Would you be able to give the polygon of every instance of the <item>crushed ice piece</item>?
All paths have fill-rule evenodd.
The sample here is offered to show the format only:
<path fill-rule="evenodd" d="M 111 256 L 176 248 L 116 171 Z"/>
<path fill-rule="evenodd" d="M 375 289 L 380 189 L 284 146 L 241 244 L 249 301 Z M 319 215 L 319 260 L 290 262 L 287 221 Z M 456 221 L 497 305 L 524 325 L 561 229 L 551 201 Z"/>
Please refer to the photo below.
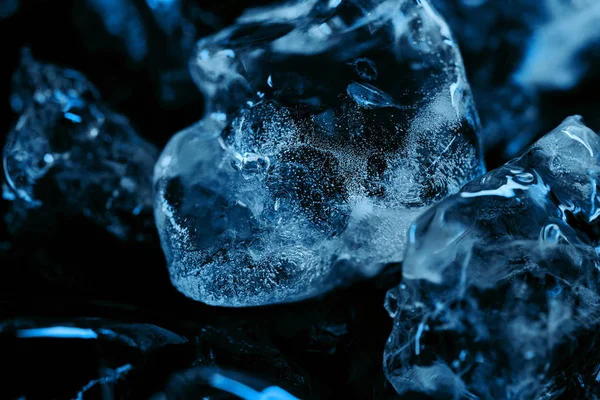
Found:
<path fill-rule="evenodd" d="M 459 53 L 446 24 L 426 1 L 376 0 L 367 8 L 355 0 L 343 2 L 316 0 L 248 10 L 235 25 L 200 41 L 190 64 L 191 74 L 208 101 L 205 119 L 176 135 L 166 147 L 155 167 L 155 217 L 173 283 L 184 295 L 209 304 L 227 306 L 249 306 L 292 301 L 314 296 L 348 282 L 377 274 L 386 265 L 401 261 L 406 230 L 415 217 L 435 201 L 455 192 L 467 181 L 484 172 L 478 137 L 479 125 Z"/>
<path fill-rule="evenodd" d="M 574 116 L 537 141 L 519 157 L 465 185 L 459 193 L 449 196 L 422 214 L 411 227 L 403 267 L 403 284 L 389 291 L 386 297 L 386 308 L 395 322 L 384 353 L 384 373 L 400 395 L 427 396 L 433 398 L 513 399 L 536 398 L 597 398 L 600 394 L 600 386 L 596 385 L 598 345 L 594 339 L 600 322 L 600 276 L 597 249 L 600 242 L 600 228 L 598 221 L 600 166 L 600 137 L 584 125 L 581 117 Z"/>
<path fill-rule="evenodd" d="M 153 224 L 150 218 L 152 206 L 152 169 L 158 154 L 157 150 L 138 136 L 126 118 L 109 110 L 102 102 L 96 89 L 78 72 L 36 62 L 28 51 L 24 51 L 20 67 L 13 77 L 14 95 L 23 106 L 20 117 L 7 138 L 3 153 L 3 163 L 5 179 L 3 198 L 12 200 L 13 208 L 8 217 L 11 231 L 24 230 L 28 219 L 37 220 L 48 214 L 81 214 L 120 238 L 137 238 Z"/>
<path fill-rule="evenodd" d="M 187 334 L 196 351 L 186 352 L 186 360 L 190 353 L 194 356 L 194 361 L 171 375 L 152 399 L 243 398 L 251 399 L 290 400 L 297 398 L 312 398 L 314 391 L 313 384 L 306 372 L 280 351 L 262 329 L 253 329 L 249 331 L 247 326 L 236 319 L 233 328 L 218 327 L 203 325 Z M 286 338 L 288 323 L 279 330 Z M 300 313 L 312 316 L 316 315 L 303 309 Z M 323 321 L 323 313 L 313 320 Z M 293 333 L 297 333 L 298 329 L 292 328 Z M 295 337 L 301 341 L 305 338 Z"/>

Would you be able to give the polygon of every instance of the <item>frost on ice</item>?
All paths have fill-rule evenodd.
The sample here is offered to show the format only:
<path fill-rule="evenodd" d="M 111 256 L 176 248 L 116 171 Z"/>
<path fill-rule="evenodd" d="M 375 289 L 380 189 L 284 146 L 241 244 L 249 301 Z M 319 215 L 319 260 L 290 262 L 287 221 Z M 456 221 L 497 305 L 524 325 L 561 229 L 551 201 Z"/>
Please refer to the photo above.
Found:
<path fill-rule="evenodd" d="M 96 88 L 76 71 L 37 62 L 26 49 L 19 68 L 13 78 L 14 91 L 11 100 L 12 108 L 21 115 L 8 137 L 3 154 L 3 167 L 5 178 L 2 192 L 5 199 L 13 201 L 13 207 L 8 216 L 10 229 L 17 231 L 24 229 L 28 220 L 36 220 L 40 226 L 61 215 L 82 215 L 122 239 L 128 238 L 141 239 L 151 226 L 152 194 L 152 169 L 158 154 L 157 150 L 138 136 L 126 118 L 109 110 L 101 101 Z"/>
<path fill-rule="evenodd" d="M 352 279 L 373 276 L 387 264 L 401 261 L 406 232 L 413 219 L 433 202 L 457 191 L 463 184 L 483 172 L 478 136 L 479 126 L 459 52 L 444 21 L 426 1 L 393 0 L 353 1 L 324 1 L 312 0 L 247 11 L 234 26 L 200 41 L 189 69 L 207 100 L 206 116 L 197 124 L 177 134 L 163 152 L 155 167 L 155 216 L 174 285 L 187 296 L 214 305 L 247 306 L 298 300 L 319 294 Z"/>
<path fill-rule="evenodd" d="M 594 338 L 600 322 L 599 270 L 600 218 L 598 184 L 600 177 L 600 137 L 583 124 L 581 117 L 569 117 L 557 128 L 539 140 L 520 157 L 465 185 L 460 192 L 443 200 L 420 216 L 411 228 L 404 263 L 404 283 L 388 292 L 386 306 L 395 323 L 384 354 L 385 375 L 400 395 L 413 394 L 435 398 L 525 399 L 598 398 L 600 391 L 598 383 L 598 343 Z"/>

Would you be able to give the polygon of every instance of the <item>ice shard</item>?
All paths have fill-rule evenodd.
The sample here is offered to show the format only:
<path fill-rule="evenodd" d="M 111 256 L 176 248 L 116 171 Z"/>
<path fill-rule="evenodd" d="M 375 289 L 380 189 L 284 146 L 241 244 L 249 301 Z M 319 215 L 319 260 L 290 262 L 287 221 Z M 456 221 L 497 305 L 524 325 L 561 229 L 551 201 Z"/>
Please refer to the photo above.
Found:
<path fill-rule="evenodd" d="M 206 98 L 207 108 L 204 119 L 173 137 L 155 166 L 155 217 L 173 284 L 187 296 L 212 305 L 247 306 L 293 301 L 317 295 L 354 279 L 373 276 L 387 264 L 400 262 L 407 228 L 416 216 L 433 202 L 457 191 L 466 182 L 484 172 L 478 137 L 479 125 L 459 51 L 447 25 L 427 1 L 402 0 L 340 1 L 311 0 L 246 11 L 233 26 L 199 42 L 190 66 L 194 79 Z"/>
<path fill-rule="evenodd" d="M 13 78 L 14 92 L 11 99 L 13 109 L 21 115 L 7 138 L 3 153 L 3 166 L 5 181 L 3 188 L 3 197 L 14 202 L 8 217 L 10 229 L 16 231 L 23 229 L 28 219 L 35 219 L 40 226 L 60 216 L 82 215 L 122 239 L 142 239 L 152 225 L 152 169 L 158 153 L 155 147 L 139 137 L 126 118 L 113 112 L 103 104 L 95 87 L 76 71 L 34 61 L 29 51 L 24 51 L 20 66 Z"/>
<path fill-rule="evenodd" d="M 598 382 L 598 356 L 600 349 L 595 338 L 599 322 L 600 214 L 598 188 L 600 176 L 600 137 L 584 125 L 580 117 L 568 117 L 562 124 L 532 145 L 523 155 L 465 185 L 460 192 L 443 200 L 423 214 L 411 228 L 404 263 L 404 282 L 387 293 L 386 307 L 395 322 L 384 355 L 384 368 L 388 379 L 400 395 L 428 396 L 432 398 L 517 399 L 597 398 L 600 394 Z"/>

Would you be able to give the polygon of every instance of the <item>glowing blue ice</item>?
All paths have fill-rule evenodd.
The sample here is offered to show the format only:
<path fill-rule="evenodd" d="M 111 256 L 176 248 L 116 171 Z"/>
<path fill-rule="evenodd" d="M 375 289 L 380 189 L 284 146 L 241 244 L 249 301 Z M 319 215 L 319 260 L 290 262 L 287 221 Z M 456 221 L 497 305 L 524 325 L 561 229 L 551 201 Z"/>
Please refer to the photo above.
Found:
<path fill-rule="evenodd" d="M 56 326 L 52 327 L 24 329 L 17 330 L 17 337 L 22 338 L 54 338 L 77 339 L 94 339 L 98 338 L 98 334 L 94 330 L 69 326 Z"/>
<path fill-rule="evenodd" d="M 592 340 L 600 326 L 596 316 L 600 302 L 597 251 L 600 238 L 596 216 L 600 200 L 597 190 L 600 180 L 600 137 L 584 125 L 581 117 L 575 116 L 566 119 L 555 129 L 537 141 L 519 157 L 465 185 L 460 192 L 444 199 L 422 214 L 411 227 L 403 265 L 403 283 L 387 293 L 386 307 L 394 322 L 384 355 L 385 374 L 401 397 L 410 393 L 411 397 L 491 399 L 539 398 L 540 393 L 548 393 L 547 399 L 561 399 L 567 381 L 579 382 L 581 376 L 597 377 L 594 364 L 586 363 L 572 364 L 571 359 L 587 359 L 598 355 L 598 344 Z M 577 392 L 564 398 L 595 398 L 590 392 Z"/>
<path fill-rule="evenodd" d="M 210 384 L 214 387 L 235 395 L 245 400 L 300 400 L 279 387 L 267 387 L 262 391 L 258 391 L 242 383 L 215 372 L 210 378 Z"/>
<path fill-rule="evenodd" d="M 448 27 L 427 1 L 402 0 L 348 1 L 311 0 L 246 11 L 236 25 L 199 41 L 190 65 L 191 74 L 206 98 L 205 119 L 172 137 L 155 166 L 155 218 L 174 286 L 189 297 L 214 305 L 243 307 L 301 300 L 379 273 L 387 264 L 401 262 L 408 225 L 426 206 L 458 190 L 468 180 L 484 172 L 479 143 L 479 124 L 459 52 Z"/>

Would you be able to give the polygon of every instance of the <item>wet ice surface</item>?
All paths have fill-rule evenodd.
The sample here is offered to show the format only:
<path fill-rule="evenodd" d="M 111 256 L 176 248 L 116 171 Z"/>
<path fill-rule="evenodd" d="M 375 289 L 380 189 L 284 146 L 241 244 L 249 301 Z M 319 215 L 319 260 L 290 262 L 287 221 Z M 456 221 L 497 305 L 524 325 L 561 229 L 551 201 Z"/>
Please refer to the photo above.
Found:
<path fill-rule="evenodd" d="M 61 215 L 83 215 L 121 239 L 143 239 L 151 225 L 152 189 L 151 183 L 152 169 L 158 153 L 154 147 L 139 137 L 126 118 L 113 112 L 103 104 L 95 87 L 77 71 L 37 62 L 28 51 L 24 51 L 20 66 L 13 78 L 12 108 L 21 114 L 7 138 L 3 153 L 3 166 L 4 174 L 3 197 L 13 203 L 12 209 L 7 218 L 11 230 L 15 232 L 25 229 L 28 220 L 43 220 L 48 224 Z"/>
<path fill-rule="evenodd" d="M 194 79 L 207 99 L 206 117 L 197 124 L 177 134 L 166 147 L 155 167 L 155 217 L 173 284 L 188 297 L 214 305 L 246 306 L 293 301 L 317 295 L 354 279 L 374 276 L 387 264 L 400 262 L 407 229 L 415 217 L 433 202 L 457 191 L 462 184 L 484 172 L 478 141 L 479 126 L 458 49 L 446 24 L 426 1 L 371 1 L 366 9 L 358 2 L 309 1 L 247 11 L 236 25 L 200 41 L 190 66 Z"/>
<path fill-rule="evenodd" d="M 395 322 L 385 350 L 384 365 L 386 376 L 400 395 L 426 395 L 435 398 L 527 399 L 594 398 L 598 397 L 598 346 L 594 338 L 598 327 L 599 246 L 600 242 L 598 180 L 600 176 L 600 137 L 584 125 L 580 117 L 570 117 L 554 130 L 539 140 L 520 157 L 470 182 L 458 193 L 443 200 L 422 215 L 411 228 L 403 267 L 404 283 L 388 292 L 385 306 Z"/>

